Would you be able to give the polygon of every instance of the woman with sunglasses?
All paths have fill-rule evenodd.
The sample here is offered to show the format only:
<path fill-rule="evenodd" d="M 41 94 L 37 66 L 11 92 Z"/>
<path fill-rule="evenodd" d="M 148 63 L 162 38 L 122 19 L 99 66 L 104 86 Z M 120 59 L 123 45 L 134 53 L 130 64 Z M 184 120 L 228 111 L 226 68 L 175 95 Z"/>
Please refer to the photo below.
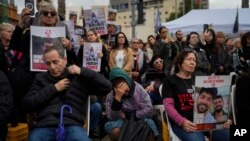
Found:
<path fill-rule="evenodd" d="M 163 65 L 163 59 L 159 56 L 153 56 L 152 61 L 151 59 L 150 66 L 151 68 L 146 72 L 145 77 L 145 81 L 143 85 L 145 89 L 148 93 L 150 97 L 152 104 L 155 105 L 162 104 L 162 99 L 159 92 L 159 88 L 160 86 L 166 78 L 168 74 L 167 72 L 164 72 Z"/>
<path fill-rule="evenodd" d="M 30 28 L 25 27 L 21 27 L 23 28 L 17 26 L 16 29 L 13 34 L 10 43 L 10 48 L 16 50 L 19 54 L 21 51 L 22 55 L 22 56 L 19 60 L 15 62 L 15 66 L 13 66 L 13 72 L 9 75 L 11 84 L 12 84 L 14 96 L 14 102 L 16 109 L 19 121 L 17 122 L 27 122 L 26 119 L 26 114 L 25 109 L 22 108 L 22 100 L 24 96 L 28 91 L 37 72 L 34 72 L 30 71 L 30 59 L 32 55 L 30 53 Z M 39 14 L 37 15 L 39 15 L 36 26 L 47 27 L 57 27 L 62 26 L 64 27 L 65 25 L 58 21 L 58 18 L 57 13 L 55 8 L 51 3 L 45 2 L 44 1 L 40 3 Z M 62 38 L 52 39 L 56 42 L 53 42 L 54 46 L 66 49 L 68 64 L 78 64 L 77 62 L 77 58 L 74 52 L 73 47 L 69 39 L 69 32 L 66 32 L 66 37 L 68 38 Z M 22 14 L 27 14 L 30 12 L 25 9 Z M 65 30 L 67 31 L 66 27 Z"/>

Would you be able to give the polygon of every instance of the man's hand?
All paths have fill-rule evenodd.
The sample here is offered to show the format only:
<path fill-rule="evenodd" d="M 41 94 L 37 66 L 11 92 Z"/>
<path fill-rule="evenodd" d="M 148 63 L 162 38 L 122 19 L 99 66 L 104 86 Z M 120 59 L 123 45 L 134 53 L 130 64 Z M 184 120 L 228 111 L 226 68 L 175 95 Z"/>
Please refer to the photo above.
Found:
<path fill-rule="evenodd" d="M 30 9 L 26 7 L 26 8 L 23 9 L 21 13 L 21 19 L 19 21 L 18 26 L 21 28 L 23 28 L 28 20 L 29 20 L 31 11 L 31 9 Z"/>
<path fill-rule="evenodd" d="M 69 40 L 66 38 L 62 38 L 60 39 L 63 47 L 64 48 L 69 51 L 73 48 L 72 47 L 70 40 Z"/>
<path fill-rule="evenodd" d="M 223 127 L 224 125 L 224 128 L 230 128 L 231 123 L 232 125 L 232 121 L 233 120 L 229 119 L 224 123 Z"/>
<path fill-rule="evenodd" d="M 183 129 L 188 132 L 192 132 L 197 130 L 196 125 L 192 122 L 186 119 L 185 118 L 183 125 Z"/>
<path fill-rule="evenodd" d="M 68 89 L 70 83 L 69 79 L 65 78 L 61 80 L 55 84 L 55 87 L 58 92 L 60 92 L 64 90 Z"/>
<path fill-rule="evenodd" d="M 69 73 L 75 75 L 73 74 L 80 75 L 81 71 L 81 68 L 76 65 L 70 65 L 72 66 L 68 67 L 68 71 Z"/>

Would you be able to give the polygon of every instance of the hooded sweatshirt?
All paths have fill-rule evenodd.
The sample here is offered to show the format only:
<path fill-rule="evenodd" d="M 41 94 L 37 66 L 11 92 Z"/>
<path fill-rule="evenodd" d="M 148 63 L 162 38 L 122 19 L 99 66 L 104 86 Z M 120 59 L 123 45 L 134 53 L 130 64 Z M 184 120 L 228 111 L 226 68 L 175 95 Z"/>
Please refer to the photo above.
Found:
<path fill-rule="evenodd" d="M 123 114 L 121 113 L 130 112 L 134 112 L 136 117 L 140 119 L 152 117 L 153 113 L 153 107 L 149 96 L 143 87 L 138 83 L 133 81 L 126 72 L 119 68 L 115 68 L 111 70 L 109 78 L 111 82 L 116 79 L 125 79 L 125 80 L 128 85 L 130 89 L 129 95 L 125 97 L 122 97 L 122 99 L 119 103 L 114 97 L 114 90 L 109 93 L 106 98 L 106 104 L 105 102 L 106 108 L 106 114 L 108 118 L 108 119 L 115 120 L 121 119 Z"/>

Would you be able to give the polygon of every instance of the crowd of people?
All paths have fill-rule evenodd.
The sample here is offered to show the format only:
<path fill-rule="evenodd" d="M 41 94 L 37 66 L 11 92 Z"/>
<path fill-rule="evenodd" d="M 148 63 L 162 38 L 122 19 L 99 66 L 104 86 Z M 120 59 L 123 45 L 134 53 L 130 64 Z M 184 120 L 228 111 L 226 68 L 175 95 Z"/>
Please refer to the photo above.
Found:
<path fill-rule="evenodd" d="M 50 140 L 56 138 L 56 129 L 59 123 L 61 106 L 65 104 L 72 106 L 72 114 L 65 111 L 64 116 L 64 123 L 67 134 L 65 140 L 85 140 L 89 139 L 83 126 L 86 116 L 87 98 L 91 96 L 90 134 L 98 136 L 98 132 L 106 132 L 113 141 L 119 140 L 123 121 L 133 116 L 138 119 L 143 119 L 151 129 L 148 140 L 154 140 L 160 135 L 153 118 L 153 105 L 163 104 L 168 115 L 174 132 L 181 140 L 189 141 L 202 141 L 207 134 L 202 132 L 193 132 L 197 129 L 193 121 L 193 101 L 192 96 L 194 92 L 193 88 L 195 76 L 221 75 L 228 75 L 233 71 L 240 77 L 236 82 L 236 106 L 240 108 L 238 115 L 240 123 L 249 122 L 243 113 L 249 109 L 248 94 L 249 88 L 245 82 L 249 81 L 250 53 L 250 32 L 246 32 L 237 38 L 226 37 L 225 33 L 208 29 L 201 34 L 194 31 L 185 36 L 181 30 L 176 31 L 175 37 L 170 37 L 168 28 L 163 26 L 159 28 L 158 36 L 149 35 L 146 42 L 137 37 L 129 40 L 124 32 L 114 33 L 114 25 L 108 24 L 108 34 L 100 36 L 92 29 L 86 32 L 86 37 L 82 37 L 78 53 L 74 52 L 74 47 L 71 42 L 67 26 L 62 22 L 53 4 L 49 1 L 37 1 L 38 12 L 35 18 L 30 17 L 30 11 L 27 7 L 22 10 L 21 18 L 15 28 L 11 23 L 0 23 L 0 30 L 0 132 L 0 141 L 5 141 L 8 129 L 7 124 L 11 122 L 11 126 L 17 126 L 18 122 L 29 123 L 29 141 Z M 30 29 L 31 25 L 46 27 L 65 27 L 67 37 L 58 39 L 58 43 L 50 46 L 44 45 L 43 53 L 43 60 L 48 68 L 48 72 L 34 72 L 30 70 Z M 214 114 L 209 114 L 206 122 L 215 121 L 223 121 L 223 115 L 229 114 L 224 112 L 222 107 L 223 101 L 222 97 L 213 95 L 214 90 L 203 88 L 200 93 L 198 99 L 207 104 L 205 109 L 203 104 L 197 106 L 198 112 L 207 112 L 207 108 L 213 105 L 215 110 Z M 100 73 L 82 67 L 84 46 L 83 42 L 102 43 L 102 51 L 96 54 L 101 59 Z M 233 122 L 229 118 L 224 124 L 224 129 L 212 132 L 212 140 L 217 141 L 223 137 L 223 141 L 229 140 L 229 127 Z M 108 119 L 102 131 L 98 128 L 99 120 L 102 110 Z M 66 51 L 67 57 L 58 48 L 58 44 Z M 163 88 L 161 97 L 159 90 L 161 84 Z M 180 101 L 190 101 L 183 105 Z M 189 95 L 182 99 L 181 94 Z"/>

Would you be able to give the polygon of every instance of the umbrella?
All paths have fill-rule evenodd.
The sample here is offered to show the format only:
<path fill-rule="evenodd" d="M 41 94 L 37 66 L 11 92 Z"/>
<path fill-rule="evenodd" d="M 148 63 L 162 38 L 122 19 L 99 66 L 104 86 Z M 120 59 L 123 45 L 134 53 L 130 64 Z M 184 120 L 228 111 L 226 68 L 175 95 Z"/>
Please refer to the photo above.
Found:
<path fill-rule="evenodd" d="M 63 121 L 63 116 L 64 108 L 68 108 L 70 115 L 72 113 L 72 109 L 71 106 L 65 104 L 61 106 L 60 115 L 60 121 L 59 126 L 56 130 L 56 141 L 64 141 L 65 137 L 65 131 Z"/>

